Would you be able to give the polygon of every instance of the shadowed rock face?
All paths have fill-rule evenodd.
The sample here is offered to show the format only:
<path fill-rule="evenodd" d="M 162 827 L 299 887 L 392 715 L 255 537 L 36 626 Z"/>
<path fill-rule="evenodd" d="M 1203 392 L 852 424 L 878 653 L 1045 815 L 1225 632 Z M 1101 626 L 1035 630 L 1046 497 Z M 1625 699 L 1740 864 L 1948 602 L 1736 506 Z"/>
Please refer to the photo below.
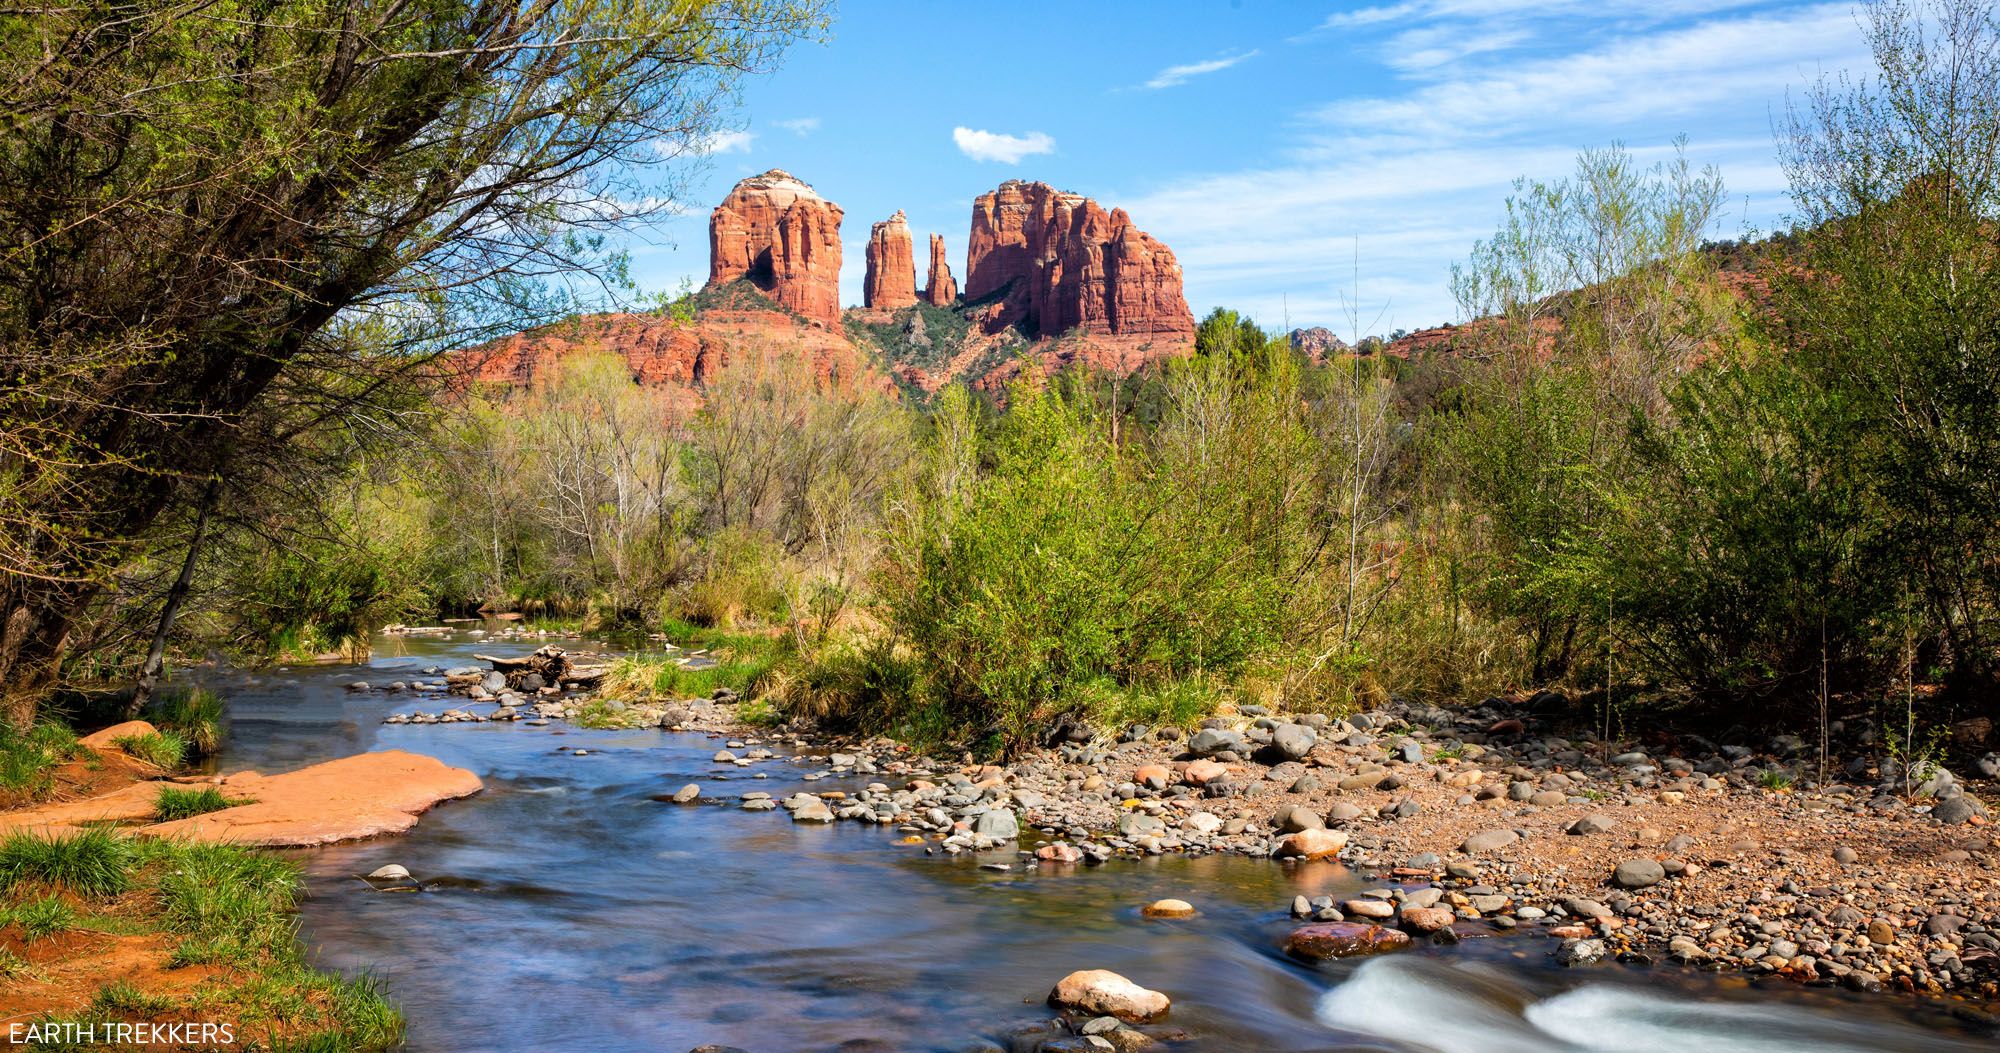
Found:
<path fill-rule="evenodd" d="M 710 216 L 711 268 L 709 282 L 712 287 L 744 278 L 771 296 L 780 305 L 816 322 L 835 327 L 840 320 L 839 279 L 841 264 L 840 224 L 843 210 L 820 197 L 810 186 L 781 170 L 774 169 L 740 181 Z"/>
<path fill-rule="evenodd" d="M 865 307 L 878 309 L 896 309 L 917 303 L 912 239 L 904 212 L 899 209 L 889 220 L 873 224 L 866 252 L 866 270 L 863 290 Z"/>
<path fill-rule="evenodd" d="M 958 298 L 958 288 L 947 260 L 944 241 L 941 235 L 932 233 L 930 240 L 930 258 L 928 279 L 924 297 L 927 303 L 940 307 L 951 307 Z"/>
<path fill-rule="evenodd" d="M 1194 321 L 1183 294 L 1181 269 L 1171 250 L 1135 226 L 1123 210 L 1106 211 L 1093 200 L 1039 183 L 1009 181 L 974 201 L 964 295 L 974 300 L 1000 295 L 1000 303 L 983 318 L 989 332 L 1014 325 L 1047 336 L 1078 329 L 1119 337 L 1154 337 L 1176 349 L 1193 341 Z"/>

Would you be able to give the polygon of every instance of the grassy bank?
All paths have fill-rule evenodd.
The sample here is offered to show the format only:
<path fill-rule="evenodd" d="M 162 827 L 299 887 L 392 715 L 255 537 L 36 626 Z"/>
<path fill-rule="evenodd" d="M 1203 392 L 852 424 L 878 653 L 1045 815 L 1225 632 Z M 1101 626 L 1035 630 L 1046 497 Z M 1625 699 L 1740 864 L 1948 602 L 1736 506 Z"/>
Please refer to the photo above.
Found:
<path fill-rule="evenodd" d="M 350 980 L 318 971 L 309 964 L 296 934 L 296 907 L 305 890 L 298 865 L 271 855 L 233 846 L 125 838 L 104 829 L 50 836 L 16 833 L 0 843 L 0 1016 L 23 1023 L 229 1023 L 234 1048 L 305 1051 L 380 1050 L 401 1046 L 402 1017 L 369 980 Z M 45 1040 L 26 1049 L 100 1048 Z"/>

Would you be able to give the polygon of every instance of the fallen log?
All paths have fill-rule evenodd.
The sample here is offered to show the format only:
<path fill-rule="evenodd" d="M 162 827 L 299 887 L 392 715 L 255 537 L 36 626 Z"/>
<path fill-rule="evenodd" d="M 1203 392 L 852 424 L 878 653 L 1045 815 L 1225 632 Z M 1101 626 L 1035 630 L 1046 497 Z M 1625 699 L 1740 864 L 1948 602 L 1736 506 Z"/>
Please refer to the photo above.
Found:
<path fill-rule="evenodd" d="M 475 658 L 490 663 L 494 670 L 505 675 L 509 687 L 522 691 L 525 679 L 531 675 L 538 677 L 542 686 L 555 686 L 566 680 L 575 679 L 571 662 L 563 649 L 552 645 L 545 645 L 528 656 L 516 658 L 504 658 L 475 654 Z"/>

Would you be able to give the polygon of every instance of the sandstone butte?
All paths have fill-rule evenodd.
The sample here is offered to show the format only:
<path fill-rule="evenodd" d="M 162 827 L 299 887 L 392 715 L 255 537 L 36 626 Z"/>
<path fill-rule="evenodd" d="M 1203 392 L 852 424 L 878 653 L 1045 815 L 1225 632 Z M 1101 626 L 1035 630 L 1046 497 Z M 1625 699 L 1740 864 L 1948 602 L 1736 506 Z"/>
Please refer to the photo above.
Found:
<path fill-rule="evenodd" d="M 725 368 L 739 361 L 803 367 L 823 390 L 891 390 L 891 374 L 908 386 L 931 391 L 958 379 L 995 391 L 1021 366 L 1047 373 L 1076 362 L 1127 374 L 1155 359 L 1192 353 L 1194 322 L 1182 292 L 1180 267 L 1169 249 L 1136 227 L 1126 213 L 1042 184 L 1011 181 L 974 202 L 963 300 L 941 236 L 931 235 L 928 284 L 917 291 L 912 238 L 903 212 L 873 226 L 867 247 L 864 320 L 879 327 L 871 332 L 839 325 L 840 208 L 788 173 L 775 169 L 737 183 L 710 217 L 711 275 L 692 320 L 649 314 L 608 314 L 582 317 L 490 342 L 460 356 L 467 380 L 524 388 L 546 382 L 565 359 L 598 351 L 619 355 L 637 382 L 658 390 L 666 413 L 692 412 Z M 900 340 L 878 328 L 896 311 L 921 302 L 962 311 L 972 325 L 950 347 L 938 347 L 917 319 L 902 323 Z M 1026 347 L 996 357 L 993 350 L 1026 339 Z"/>
<path fill-rule="evenodd" d="M 864 307 L 872 309 L 892 310 L 917 304 L 912 239 L 904 211 L 898 210 L 890 219 L 873 224 L 865 254 Z"/>
<path fill-rule="evenodd" d="M 416 824 L 420 814 L 442 801 L 470 796 L 484 788 L 475 774 L 419 754 L 390 750 L 356 755 L 273 776 L 245 771 L 214 781 L 141 781 L 97 798 L 51 804 L 0 814 L 0 834 L 25 829 L 45 833 L 66 831 L 94 821 L 130 824 L 133 833 L 264 847 L 304 847 L 405 832 Z M 214 784 L 227 797 L 250 802 L 174 822 L 150 823 L 159 789 L 170 784 L 193 788 Z M 131 734 L 142 729 L 123 725 L 101 734 Z"/>
<path fill-rule="evenodd" d="M 958 297 L 958 288 L 948 261 L 943 236 L 934 232 L 930 238 L 930 257 L 928 278 L 924 294 L 925 301 L 934 306 L 947 308 L 954 305 Z"/>
<path fill-rule="evenodd" d="M 782 170 L 774 169 L 740 181 L 710 215 L 710 287 L 746 279 L 782 306 L 814 322 L 837 329 L 841 316 L 839 281 L 842 259 L 840 232 L 842 209 L 819 195 L 811 186 Z"/>
<path fill-rule="evenodd" d="M 1043 184 L 1010 180 L 974 200 L 963 295 L 972 300 L 1003 294 L 983 320 L 989 332 L 1015 325 L 1035 334 L 1053 335 L 1079 329 L 1133 343 L 1154 345 L 1157 354 L 1181 353 L 1193 346 L 1194 321 L 1183 294 L 1181 267 L 1166 245 L 1137 228 L 1122 208 L 1107 212 L 1092 199 Z"/>

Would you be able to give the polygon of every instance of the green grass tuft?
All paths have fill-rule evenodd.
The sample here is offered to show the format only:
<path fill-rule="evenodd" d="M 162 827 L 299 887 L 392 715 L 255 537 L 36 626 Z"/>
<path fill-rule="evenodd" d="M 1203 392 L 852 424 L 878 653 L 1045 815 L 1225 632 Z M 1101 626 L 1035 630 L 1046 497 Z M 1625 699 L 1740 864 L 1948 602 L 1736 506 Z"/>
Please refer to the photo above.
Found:
<path fill-rule="evenodd" d="M 220 696 L 204 688 L 192 687 L 171 689 L 162 693 L 148 712 L 148 721 L 161 730 L 180 736 L 193 756 L 213 755 L 221 746 L 224 703 Z"/>
<path fill-rule="evenodd" d="M 163 731 L 153 734 L 123 736 L 113 739 L 113 744 L 135 758 L 165 770 L 173 770 L 181 767 L 187 752 L 187 743 L 177 734 L 170 731 Z"/>
<path fill-rule="evenodd" d="M 155 798 L 155 810 L 160 821 L 174 821 L 250 803 L 250 799 L 225 797 L 220 790 L 212 786 L 195 789 L 184 789 L 163 785 Z"/>
<path fill-rule="evenodd" d="M 6 920 L 21 928 L 25 941 L 30 943 L 55 936 L 77 927 L 78 916 L 72 907 L 60 897 L 49 895 L 25 902 L 8 910 Z"/>
<path fill-rule="evenodd" d="M 135 868 L 135 854 L 131 843 L 104 829 L 94 828 L 71 833 L 46 835 L 20 830 L 0 841 L 0 891 L 25 883 L 64 888 L 81 895 L 102 896 L 118 895 L 130 886 Z"/>
<path fill-rule="evenodd" d="M 53 788 L 53 768 L 80 753 L 75 734 L 62 725 L 46 722 L 35 725 L 25 735 L 0 722 L 0 790 L 20 792 L 31 798 L 46 796 Z"/>

